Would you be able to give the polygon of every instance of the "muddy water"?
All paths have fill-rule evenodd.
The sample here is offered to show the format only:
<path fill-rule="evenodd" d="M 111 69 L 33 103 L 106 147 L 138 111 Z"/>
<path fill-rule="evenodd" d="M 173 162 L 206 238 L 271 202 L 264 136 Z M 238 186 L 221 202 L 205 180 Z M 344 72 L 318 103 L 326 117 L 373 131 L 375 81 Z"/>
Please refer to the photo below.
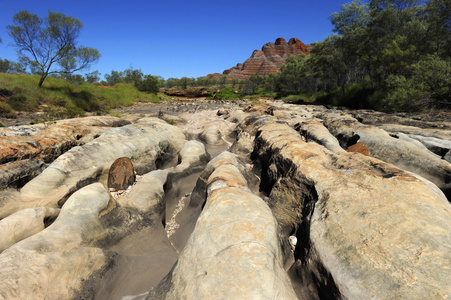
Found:
<path fill-rule="evenodd" d="M 117 254 L 114 270 L 115 274 L 109 278 L 97 295 L 95 299 L 112 299 L 144 299 L 151 287 L 159 283 L 170 270 L 177 260 L 178 254 L 167 239 L 165 230 L 162 226 L 161 229 L 147 228 L 132 234 L 110 249 Z"/>

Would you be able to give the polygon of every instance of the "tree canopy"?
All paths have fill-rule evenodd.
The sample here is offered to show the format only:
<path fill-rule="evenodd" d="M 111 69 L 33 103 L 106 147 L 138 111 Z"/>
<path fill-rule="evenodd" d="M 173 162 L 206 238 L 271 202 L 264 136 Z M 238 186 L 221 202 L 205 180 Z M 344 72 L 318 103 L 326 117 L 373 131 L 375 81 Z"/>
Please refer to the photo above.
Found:
<path fill-rule="evenodd" d="M 48 75 L 56 73 L 63 74 L 70 74 L 89 67 L 93 63 L 97 62 L 101 55 L 97 49 L 81 46 L 77 46 L 77 41 L 83 24 L 77 19 L 63 14 L 50 11 L 47 17 L 43 20 L 36 15 L 24 10 L 15 14 L 13 18 L 13 25 L 7 26 L 8 33 L 13 39 L 19 54 L 19 59 L 24 62 L 33 70 L 41 76 L 38 85 L 40 88 Z"/>

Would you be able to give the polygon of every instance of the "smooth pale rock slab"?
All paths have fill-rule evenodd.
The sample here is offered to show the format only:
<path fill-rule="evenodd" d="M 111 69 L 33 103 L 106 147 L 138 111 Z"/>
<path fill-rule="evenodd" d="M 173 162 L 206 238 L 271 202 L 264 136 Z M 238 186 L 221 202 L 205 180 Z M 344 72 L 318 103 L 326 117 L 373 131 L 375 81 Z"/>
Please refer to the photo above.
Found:
<path fill-rule="evenodd" d="M 205 148 L 204 144 L 198 141 L 194 140 L 190 140 L 184 144 L 183 148 L 179 151 L 179 159 L 180 163 L 176 166 L 170 169 L 169 170 L 173 179 L 187 176 L 195 172 L 201 171 L 205 167 L 207 163 L 210 158 Z"/>
<path fill-rule="evenodd" d="M 151 212 L 156 215 L 161 215 L 164 211 L 162 200 L 164 195 L 164 185 L 167 181 L 168 171 L 164 170 L 156 170 L 143 175 L 140 180 L 136 183 L 127 195 L 118 199 L 118 203 L 125 207 L 131 207 L 136 209 L 140 212 L 145 213 Z"/>
<path fill-rule="evenodd" d="M 221 132 L 218 127 L 212 126 L 208 126 L 201 132 L 200 137 L 201 140 L 206 142 L 208 144 L 214 144 L 218 142 L 222 139 L 222 135 Z"/>
<path fill-rule="evenodd" d="M 280 248 L 277 237 L 277 224 L 269 208 L 262 199 L 252 194 L 246 185 L 246 180 L 238 167 L 232 163 L 237 159 L 231 153 L 223 152 L 221 160 L 227 164 L 222 164 L 215 169 L 208 180 L 208 199 L 204 209 L 197 222 L 196 227 L 170 275 L 156 288 L 150 292 L 148 299 L 223 299 L 297 299 L 282 265 Z"/>
<path fill-rule="evenodd" d="M 108 177 L 108 184 L 107 182 L 108 189 L 113 189 L 116 191 L 121 190 L 125 190 L 135 182 L 136 177 L 132 161 L 127 157 L 122 157 L 115 160 L 111 166 L 109 170 Z"/>
<path fill-rule="evenodd" d="M 19 199 L 5 199 L 0 205 L 0 219 L 14 212 L 24 208 L 41 206 L 58 207 L 58 202 L 80 188 L 98 180 L 101 175 L 106 172 L 114 161 L 120 157 L 130 157 L 138 174 L 143 174 L 156 169 L 156 161 L 162 161 L 169 160 L 179 152 L 185 142 L 185 136 L 179 129 L 155 118 L 151 118 L 138 124 L 109 129 L 96 139 L 82 146 L 74 147 L 62 155 L 56 160 L 38 176 L 26 184 L 21 190 Z"/>
<path fill-rule="evenodd" d="M 400 132 L 396 133 L 389 134 L 392 136 L 402 140 L 407 141 L 414 144 L 418 147 L 424 150 L 429 150 L 419 141 L 410 137 L 410 136 L 404 133 Z"/>
<path fill-rule="evenodd" d="M 38 208 L 31 208 L 20 211 L 13 214 L 4 219 L 0 220 L 0 253 L 9 247 L 18 242 L 45 229 L 45 222 L 48 220 L 56 219 L 61 209 L 48 208 L 46 207 L 40 207 Z"/>
<path fill-rule="evenodd" d="M 399 133 L 419 135 L 426 137 L 432 137 L 443 140 L 451 140 L 451 130 L 447 129 L 431 128 L 421 128 L 413 126 L 409 126 L 397 124 L 384 124 L 376 126 L 388 132 L 393 133 Z M 450 124 L 448 121 L 448 125 Z M 441 124 L 436 124 L 439 125 Z M 445 126 L 448 127 L 450 126 Z"/>
<path fill-rule="evenodd" d="M 101 184 L 97 183 L 79 190 L 71 196 L 62 209 L 56 221 L 44 230 L 15 244 L 0 254 L 0 298 L 5 299 L 73 299 L 76 292 L 89 277 L 96 271 L 104 267 L 108 261 L 108 256 L 100 249 L 93 246 L 107 235 L 99 219 L 99 214 L 108 208 L 110 198 L 105 188 Z"/>
<path fill-rule="evenodd" d="M 363 142 L 369 150 L 371 156 L 395 165 L 401 169 L 415 173 L 431 181 L 435 184 L 449 197 L 451 196 L 451 163 L 444 160 L 429 151 L 425 151 L 424 148 L 416 146 L 414 143 L 392 137 L 385 131 L 376 127 L 363 125 L 348 116 L 342 116 L 337 118 L 333 118 L 326 120 L 326 125 L 331 133 L 344 143 L 354 142 Z"/>
<path fill-rule="evenodd" d="M 267 163 L 267 176 L 273 181 L 280 177 L 295 179 L 314 189 L 317 199 L 310 199 L 311 220 L 306 215 L 303 230 L 298 230 L 298 242 L 295 254 L 302 262 L 298 268 L 307 268 L 319 283 L 325 284 L 336 297 L 350 299 L 445 299 L 451 295 L 451 205 L 437 187 L 424 179 L 376 159 L 356 154 L 331 152 L 319 145 L 304 142 L 297 133 L 286 125 L 273 123 L 261 127 L 256 141 L 259 157 Z"/>
<path fill-rule="evenodd" d="M 433 137 L 426 137 L 421 135 L 411 134 L 410 133 L 410 137 L 419 141 L 428 149 L 432 152 L 440 156 L 440 157 L 444 157 L 445 156 L 447 152 L 451 150 L 451 139 L 441 139 Z"/>
<path fill-rule="evenodd" d="M 331 151 L 338 152 L 343 152 L 344 150 L 340 145 L 338 141 L 327 129 L 322 123 L 318 121 L 313 119 L 314 120 L 303 121 L 298 127 L 298 129 L 304 137 L 305 137 L 306 141 L 314 141 L 321 145 L 322 145 Z"/>

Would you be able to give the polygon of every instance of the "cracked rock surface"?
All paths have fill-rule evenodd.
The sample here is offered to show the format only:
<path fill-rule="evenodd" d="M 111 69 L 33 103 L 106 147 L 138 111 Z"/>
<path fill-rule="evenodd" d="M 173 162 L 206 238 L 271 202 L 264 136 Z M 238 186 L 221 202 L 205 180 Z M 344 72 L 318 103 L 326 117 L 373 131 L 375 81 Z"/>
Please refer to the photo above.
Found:
<path fill-rule="evenodd" d="M 181 101 L 157 105 L 141 103 L 124 109 L 122 119 L 111 117 L 91 117 L 60 121 L 53 124 L 9 127 L 0 130 L 0 233 L 0 299 L 362 299 L 446 299 L 451 297 L 451 122 L 446 113 L 434 115 L 386 114 L 365 110 L 346 110 L 313 105 L 297 105 L 272 101 L 258 103 L 201 101 Z M 113 162 L 120 157 L 129 157 L 136 175 L 136 181 L 124 191 L 108 191 L 107 174 Z"/>

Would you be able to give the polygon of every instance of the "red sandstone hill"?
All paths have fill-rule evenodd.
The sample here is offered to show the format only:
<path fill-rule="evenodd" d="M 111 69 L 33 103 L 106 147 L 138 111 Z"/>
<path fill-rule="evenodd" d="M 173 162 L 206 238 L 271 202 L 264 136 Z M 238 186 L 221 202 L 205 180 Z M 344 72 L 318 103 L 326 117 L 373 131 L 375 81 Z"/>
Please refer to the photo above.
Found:
<path fill-rule="evenodd" d="M 223 75 L 227 75 L 228 79 L 238 79 L 240 80 L 245 79 L 254 74 L 261 75 L 265 75 L 277 73 L 280 69 L 280 67 L 288 57 L 303 54 L 309 54 L 309 46 L 305 45 L 303 42 L 296 38 L 291 38 L 287 44 L 285 38 L 277 38 L 275 43 L 270 42 L 264 45 L 261 50 L 254 50 L 251 57 L 247 59 L 244 63 L 239 63 L 235 66 L 225 71 L 221 74 L 217 73 L 207 75 L 208 78 L 219 77 Z"/>

